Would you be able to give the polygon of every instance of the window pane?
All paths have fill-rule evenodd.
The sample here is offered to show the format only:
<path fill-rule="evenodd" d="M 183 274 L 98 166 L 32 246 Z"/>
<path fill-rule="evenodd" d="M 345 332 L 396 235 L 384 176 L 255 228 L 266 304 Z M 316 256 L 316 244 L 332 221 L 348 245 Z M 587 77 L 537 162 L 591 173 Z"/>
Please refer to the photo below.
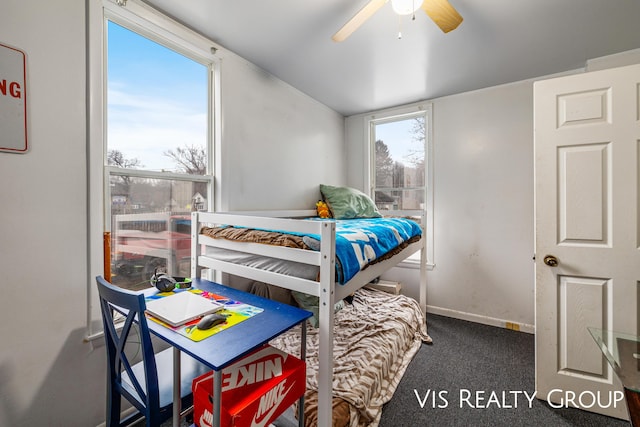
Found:
<path fill-rule="evenodd" d="M 141 289 L 151 286 L 149 281 L 155 270 L 179 277 L 190 276 L 190 213 L 195 210 L 207 210 L 208 182 L 157 178 L 157 172 L 171 172 L 189 175 L 206 175 L 209 145 L 209 90 L 211 68 L 113 22 L 107 22 L 107 150 L 106 165 L 139 171 L 126 176 L 112 168 L 104 168 L 109 178 L 109 194 L 111 242 L 111 280 L 114 284 L 131 289 Z"/>
<path fill-rule="evenodd" d="M 174 276 L 186 277 L 190 276 L 190 212 L 194 210 L 205 210 L 207 205 L 204 195 L 206 195 L 206 183 L 197 183 L 186 181 L 155 179 L 111 175 L 110 180 L 111 204 L 111 236 L 112 282 L 117 285 L 131 289 L 141 289 L 150 286 L 149 279 L 156 269 Z"/>
<path fill-rule="evenodd" d="M 114 23 L 108 22 L 108 91 L 107 98 L 108 134 L 107 143 L 110 165 L 122 167 L 158 171 L 167 171 L 202 175 L 206 173 L 207 160 L 208 84 L 208 67 Z"/>
<path fill-rule="evenodd" d="M 422 115 L 415 117 L 402 119 L 390 122 L 376 123 L 374 131 L 375 139 L 374 153 L 375 159 L 375 199 L 377 206 L 381 209 L 419 209 L 424 208 L 425 166 L 425 119 Z M 396 189 L 405 189 L 402 192 Z"/>
<path fill-rule="evenodd" d="M 424 197 L 424 192 L 421 188 L 420 190 L 375 190 L 375 203 L 379 210 L 404 210 L 423 209 L 425 208 Z"/>

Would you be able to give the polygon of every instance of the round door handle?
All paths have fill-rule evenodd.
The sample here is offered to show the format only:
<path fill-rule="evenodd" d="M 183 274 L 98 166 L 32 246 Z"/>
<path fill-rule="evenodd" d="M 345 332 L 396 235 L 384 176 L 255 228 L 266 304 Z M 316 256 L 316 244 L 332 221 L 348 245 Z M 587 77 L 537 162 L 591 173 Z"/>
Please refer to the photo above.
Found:
<path fill-rule="evenodd" d="M 547 266 L 554 267 L 558 266 L 558 260 L 555 256 L 551 255 L 546 255 L 543 261 Z"/>

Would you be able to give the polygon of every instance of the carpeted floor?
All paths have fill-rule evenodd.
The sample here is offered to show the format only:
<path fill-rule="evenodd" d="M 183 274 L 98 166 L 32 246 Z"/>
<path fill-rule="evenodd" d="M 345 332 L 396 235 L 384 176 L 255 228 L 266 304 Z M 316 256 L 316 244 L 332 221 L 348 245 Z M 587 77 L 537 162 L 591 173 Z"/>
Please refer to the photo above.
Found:
<path fill-rule="evenodd" d="M 628 427 L 628 422 L 571 408 L 552 408 L 546 402 L 530 397 L 534 391 L 534 335 L 430 314 L 427 317 L 428 331 L 434 342 L 428 345 L 424 344 L 410 364 L 391 401 L 384 408 L 379 427 L 432 426 L 460 427 L 477 426 L 505 427 L 530 426 L 560 427 L 565 426 L 590 427 Z M 499 403 L 490 397 L 493 391 Z M 170 427 L 172 423 L 166 422 L 162 427 Z"/>
<path fill-rule="evenodd" d="M 624 421 L 571 408 L 552 408 L 546 402 L 533 398 L 530 405 L 526 394 L 532 396 L 535 389 L 534 364 L 534 335 L 430 314 L 427 317 L 428 332 L 433 339 L 433 344 L 423 346 L 411 363 L 391 401 L 384 407 L 380 427 L 413 426 L 534 426 L 626 427 L 630 424 Z M 498 399 L 490 401 L 492 391 Z"/>

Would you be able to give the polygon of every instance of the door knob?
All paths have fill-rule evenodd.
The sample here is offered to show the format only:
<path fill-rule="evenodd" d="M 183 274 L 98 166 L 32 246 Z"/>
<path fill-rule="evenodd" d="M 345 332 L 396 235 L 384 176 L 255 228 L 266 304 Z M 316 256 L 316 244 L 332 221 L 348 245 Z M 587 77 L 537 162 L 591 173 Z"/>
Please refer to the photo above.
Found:
<path fill-rule="evenodd" d="M 551 255 L 546 255 L 543 261 L 547 266 L 554 267 L 558 266 L 558 260 L 555 256 Z"/>

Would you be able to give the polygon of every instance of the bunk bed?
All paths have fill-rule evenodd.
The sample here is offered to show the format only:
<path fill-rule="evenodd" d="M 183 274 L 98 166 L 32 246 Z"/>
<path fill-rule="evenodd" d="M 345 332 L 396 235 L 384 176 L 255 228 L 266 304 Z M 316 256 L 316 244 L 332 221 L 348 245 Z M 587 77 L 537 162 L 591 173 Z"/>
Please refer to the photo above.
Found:
<path fill-rule="evenodd" d="M 316 426 L 325 427 L 332 425 L 332 412 L 341 408 L 341 399 L 333 399 L 334 379 L 334 340 L 341 334 L 334 329 L 336 320 L 348 315 L 353 310 L 336 310 L 336 304 L 348 298 L 361 307 L 354 316 L 362 316 L 363 311 L 375 314 L 376 310 L 362 310 L 363 300 L 372 292 L 360 289 L 382 275 L 387 270 L 419 251 L 421 255 L 419 302 L 401 295 L 404 305 L 408 299 L 413 303 L 413 314 L 394 312 L 388 320 L 407 318 L 413 329 L 407 332 L 409 343 L 397 344 L 405 355 L 402 361 L 393 360 L 396 378 L 391 379 L 386 391 L 392 393 L 412 356 L 423 342 L 431 341 L 426 332 L 426 288 L 424 218 L 422 211 L 384 212 L 396 218 L 409 217 L 418 218 L 420 235 L 403 242 L 393 253 L 366 264 L 351 276 L 339 275 L 340 262 L 336 256 L 337 220 L 318 220 L 316 210 L 291 211 L 230 212 L 226 213 L 192 212 L 192 249 L 191 270 L 193 277 L 201 277 L 203 269 L 241 277 L 260 283 L 273 285 L 317 298 L 317 328 L 308 327 L 316 332 L 309 335 L 316 342 L 308 349 L 313 368 L 317 368 L 314 385 L 315 396 L 307 399 L 317 417 L 307 415 Z M 215 235 L 221 229 L 239 231 L 254 230 L 274 232 L 281 235 L 302 237 L 307 245 L 289 244 L 282 246 L 257 241 L 235 241 Z M 296 348 L 297 343 L 290 343 L 291 337 L 299 336 L 293 332 L 291 336 L 281 337 L 280 346 Z M 379 419 L 379 414 L 366 414 L 366 408 L 360 408 L 366 419 Z M 352 426 L 359 422 L 351 414 Z M 394 327 L 406 328 L 405 324 Z"/>

